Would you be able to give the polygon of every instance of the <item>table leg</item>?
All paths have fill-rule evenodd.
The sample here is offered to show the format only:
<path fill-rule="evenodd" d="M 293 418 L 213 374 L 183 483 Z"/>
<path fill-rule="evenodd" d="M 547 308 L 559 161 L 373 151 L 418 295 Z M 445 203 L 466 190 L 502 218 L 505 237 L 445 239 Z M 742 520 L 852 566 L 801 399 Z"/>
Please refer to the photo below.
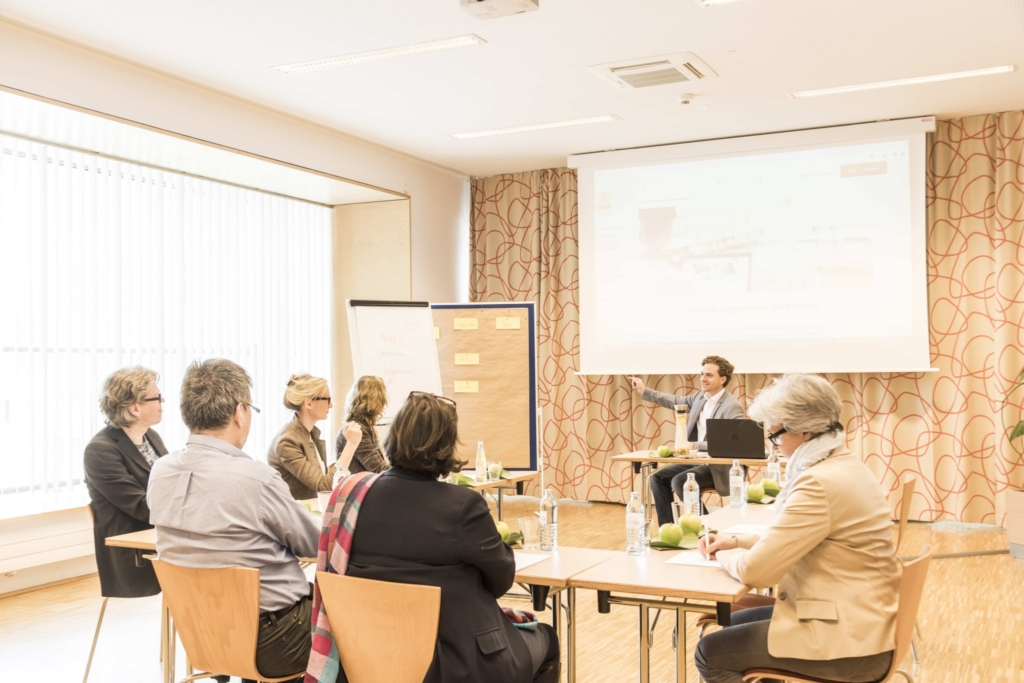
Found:
<path fill-rule="evenodd" d="M 561 591 L 555 591 L 551 596 L 551 606 L 552 612 L 551 621 L 551 625 L 555 632 L 557 638 L 561 639 L 561 634 L 559 625 L 560 623 L 561 595 Z"/>
<path fill-rule="evenodd" d="M 651 510 L 651 505 L 649 499 L 650 483 L 649 485 L 650 474 L 651 470 L 647 464 L 642 464 L 640 473 L 641 475 L 641 494 L 640 498 L 645 507 L 645 521 L 649 521 L 652 519 Z"/>
<path fill-rule="evenodd" d="M 639 605 L 639 677 L 640 683 L 649 683 L 650 679 L 650 653 L 649 630 L 649 613 L 648 608 L 644 605 Z"/>
<path fill-rule="evenodd" d="M 576 679 L 576 634 L 575 630 L 576 624 L 576 589 L 571 587 L 567 589 L 568 609 L 566 630 L 567 648 L 567 683 L 575 683 Z"/>
<path fill-rule="evenodd" d="M 173 631 L 170 614 L 164 601 L 161 610 L 163 641 L 163 683 L 173 683 L 174 672 L 173 663 L 173 659 L 175 647 Z"/>
<path fill-rule="evenodd" d="M 686 683 L 687 673 L 687 664 L 686 653 L 687 649 L 686 640 L 686 612 L 681 609 L 676 609 L 676 683 Z"/>
<path fill-rule="evenodd" d="M 497 517 L 498 521 L 503 521 L 503 493 L 504 489 L 501 487 L 497 487 L 497 498 L 496 502 L 497 510 Z"/>

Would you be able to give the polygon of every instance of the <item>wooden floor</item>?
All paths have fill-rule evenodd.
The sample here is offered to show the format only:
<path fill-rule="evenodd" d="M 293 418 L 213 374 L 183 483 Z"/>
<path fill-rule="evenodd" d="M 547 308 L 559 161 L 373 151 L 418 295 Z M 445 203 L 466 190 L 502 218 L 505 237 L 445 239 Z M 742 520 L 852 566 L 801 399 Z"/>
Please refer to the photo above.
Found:
<path fill-rule="evenodd" d="M 935 560 L 932 565 L 919 622 L 922 635 L 916 679 L 919 683 L 975 683 L 1024 682 L 1024 561 L 1001 555 L 970 558 Z M 81 680 L 100 604 L 98 580 L 94 577 L 0 600 L 0 677 L 1 681 Z M 90 679 L 94 682 L 158 683 L 161 679 L 158 651 L 159 597 L 131 600 L 110 600 Z M 597 614 L 595 593 L 580 590 L 578 636 L 579 682 L 637 681 L 637 609 L 614 606 L 610 614 Z M 623 506 L 560 501 L 560 545 L 620 550 L 624 545 L 624 510 Z M 911 524 L 903 550 L 907 555 L 924 543 L 930 543 L 937 553 L 1007 548 L 1005 532 L 990 527 L 943 524 Z M 652 682 L 674 682 L 670 613 L 666 613 L 657 626 L 652 657 Z M 535 511 L 538 501 L 532 497 L 506 501 L 505 517 L 514 531 L 517 517 Z M 692 683 L 698 680 L 691 660 L 696 637 L 691 618 L 688 640 L 691 664 L 686 679 Z M 184 654 L 179 650 L 179 679 L 184 676 Z M 522 609 L 522 602 L 507 602 Z"/>

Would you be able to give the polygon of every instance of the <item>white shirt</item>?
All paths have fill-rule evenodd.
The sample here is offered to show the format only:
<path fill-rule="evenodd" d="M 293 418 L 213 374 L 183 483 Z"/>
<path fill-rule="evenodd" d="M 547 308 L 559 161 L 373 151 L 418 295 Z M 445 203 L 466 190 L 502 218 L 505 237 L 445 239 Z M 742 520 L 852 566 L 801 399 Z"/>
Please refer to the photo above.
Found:
<path fill-rule="evenodd" d="M 707 421 L 713 414 L 725 393 L 725 389 L 721 389 L 715 396 L 710 397 L 705 394 L 706 399 L 698 420 L 698 441 L 702 442 L 706 441 L 707 427 Z"/>

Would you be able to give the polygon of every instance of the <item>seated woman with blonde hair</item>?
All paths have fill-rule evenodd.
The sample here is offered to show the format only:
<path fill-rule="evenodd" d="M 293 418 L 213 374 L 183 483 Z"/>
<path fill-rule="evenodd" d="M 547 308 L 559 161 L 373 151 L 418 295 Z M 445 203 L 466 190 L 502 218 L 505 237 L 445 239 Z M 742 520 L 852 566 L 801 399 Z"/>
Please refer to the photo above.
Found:
<path fill-rule="evenodd" d="M 696 666 L 706 683 L 741 683 L 746 669 L 779 669 L 816 678 L 853 683 L 882 680 L 890 668 L 895 642 L 895 623 L 900 573 L 895 556 L 889 508 L 876 476 L 846 448 L 839 396 L 824 378 L 807 374 L 788 374 L 759 394 L 748 411 L 751 418 L 764 423 L 771 431 L 770 440 L 788 457 L 787 483 L 775 503 L 776 519 L 763 536 L 708 534 L 700 540 L 700 550 L 718 561 L 736 579 L 755 589 L 779 585 L 775 605 L 740 610 L 732 615 L 731 625 L 702 638 L 695 651 Z"/>
<path fill-rule="evenodd" d="M 346 399 L 346 420 L 361 426 L 361 439 L 357 439 L 357 445 L 349 467 L 352 473 L 367 471 L 379 473 L 387 469 L 389 465 L 379 441 L 375 427 L 387 404 L 387 396 L 385 384 L 379 376 L 362 376 L 351 388 Z M 335 450 L 339 455 L 352 444 L 353 439 L 342 430 L 337 434 Z"/>
<path fill-rule="evenodd" d="M 296 500 L 315 499 L 318 491 L 332 491 L 336 468 L 340 465 L 344 469 L 351 460 L 361 437 L 361 427 L 355 423 L 347 423 L 341 430 L 353 443 L 353 447 L 338 451 L 337 463 L 327 465 L 325 444 L 316 423 L 327 418 L 332 404 L 328 383 L 325 379 L 304 374 L 290 376 L 284 395 L 284 405 L 295 412 L 293 419 L 283 427 L 270 444 L 268 452 L 268 463 L 279 472 Z"/>

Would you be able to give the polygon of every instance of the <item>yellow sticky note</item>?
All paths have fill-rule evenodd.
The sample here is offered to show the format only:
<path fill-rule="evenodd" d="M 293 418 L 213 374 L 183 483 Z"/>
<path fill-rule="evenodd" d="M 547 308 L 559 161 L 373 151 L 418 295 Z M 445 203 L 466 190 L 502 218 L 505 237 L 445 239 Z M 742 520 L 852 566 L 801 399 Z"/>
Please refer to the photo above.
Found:
<path fill-rule="evenodd" d="M 479 381 L 454 381 L 454 393 L 479 393 Z"/>
<path fill-rule="evenodd" d="M 495 317 L 495 329 L 500 330 L 516 330 L 520 329 L 521 323 L 521 318 L 517 317 Z"/>
<path fill-rule="evenodd" d="M 435 340 L 440 339 L 440 327 L 436 326 L 432 329 L 434 329 L 434 334 Z"/>
<path fill-rule="evenodd" d="M 454 318 L 454 330 L 474 330 L 478 329 L 478 318 Z"/>
<path fill-rule="evenodd" d="M 455 353 L 455 365 L 479 365 L 479 354 L 475 353 Z"/>

